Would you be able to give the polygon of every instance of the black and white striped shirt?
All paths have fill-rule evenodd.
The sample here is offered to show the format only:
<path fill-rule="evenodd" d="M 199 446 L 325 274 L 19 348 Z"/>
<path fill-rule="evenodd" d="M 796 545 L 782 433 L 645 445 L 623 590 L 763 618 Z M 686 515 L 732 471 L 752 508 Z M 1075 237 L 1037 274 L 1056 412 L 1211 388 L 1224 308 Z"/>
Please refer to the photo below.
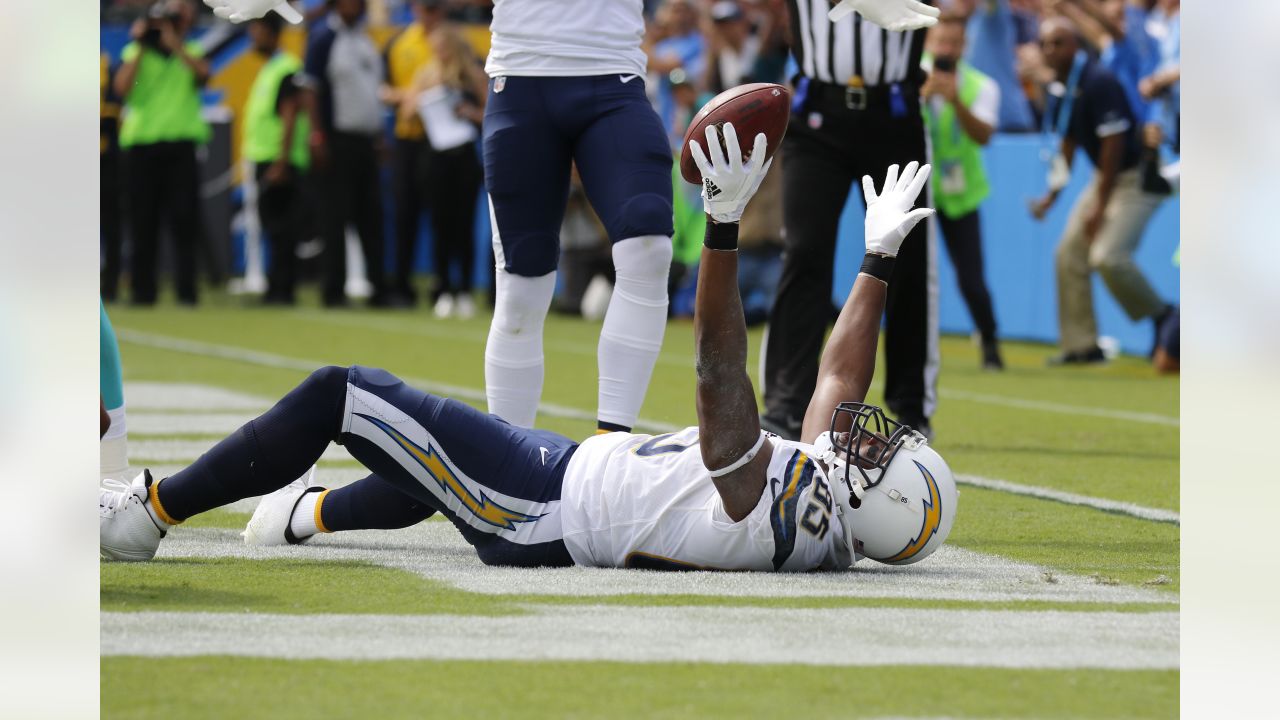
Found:
<path fill-rule="evenodd" d="M 856 12 L 832 24 L 827 15 L 831 7 L 829 0 L 787 0 L 791 16 L 792 52 L 801 73 L 814 80 L 838 85 L 859 84 L 871 87 L 896 83 L 921 84 L 924 80 L 924 73 L 920 68 L 926 30 L 890 32 L 864 19 Z"/>

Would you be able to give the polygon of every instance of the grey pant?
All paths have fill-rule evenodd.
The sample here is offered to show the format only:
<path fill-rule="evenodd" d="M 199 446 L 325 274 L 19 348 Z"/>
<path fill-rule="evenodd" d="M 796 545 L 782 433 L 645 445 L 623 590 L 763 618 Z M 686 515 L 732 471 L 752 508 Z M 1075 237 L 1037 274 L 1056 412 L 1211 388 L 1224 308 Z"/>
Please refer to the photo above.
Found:
<path fill-rule="evenodd" d="M 1098 177 L 1094 179 L 1082 194 L 1072 210 L 1056 252 L 1060 346 L 1067 352 L 1085 351 L 1097 345 L 1097 329 L 1092 294 L 1091 273 L 1097 271 L 1110 292 L 1131 319 L 1136 320 L 1158 314 L 1167 305 L 1156 293 L 1134 261 L 1133 256 L 1149 220 L 1164 198 L 1141 190 L 1140 173 L 1135 169 L 1118 173 L 1102 226 L 1093 243 L 1088 243 L 1084 231 L 1085 220 L 1096 204 Z"/>

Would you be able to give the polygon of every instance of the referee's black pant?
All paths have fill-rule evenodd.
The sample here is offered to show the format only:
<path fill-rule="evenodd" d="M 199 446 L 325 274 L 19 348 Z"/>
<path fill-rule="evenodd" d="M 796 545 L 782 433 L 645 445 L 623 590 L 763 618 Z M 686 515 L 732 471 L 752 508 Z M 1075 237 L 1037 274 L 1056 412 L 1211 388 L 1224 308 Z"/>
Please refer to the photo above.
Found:
<path fill-rule="evenodd" d="M 878 189 L 890 164 L 904 165 L 910 161 L 927 162 L 926 133 L 918 110 L 895 118 L 885 106 L 859 110 L 813 107 L 793 116 L 784 142 L 783 175 L 784 224 L 786 236 L 782 277 L 769 322 L 764 373 L 765 414 L 779 426 L 799 426 L 814 391 L 822 343 L 832 318 L 833 273 L 839 220 L 852 186 L 859 186 L 862 175 L 872 176 Z M 891 412 L 907 423 L 917 423 L 932 416 L 936 401 L 937 349 L 935 251 L 929 237 L 928 222 L 919 223 L 902 245 L 888 289 L 885 334 L 885 402 Z"/>
<path fill-rule="evenodd" d="M 346 225 L 354 225 L 362 246 L 368 280 L 373 288 L 372 304 L 377 305 L 385 301 L 387 290 L 384 280 L 385 246 L 380 168 L 374 136 L 334 131 L 328 138 L 329 161 L 327 166 L 319 169 L 321 187 L 324 248 L 322 258 L 324 267 L 323 300 L 327 305 L 345 304 L 346 260 Z"/>
<path fill-rule="evenodd" d="M 395 223 L 396 253 L 395 290 L 411 300 L 417 296 L 412 284 L 413 268 L 422 212 L 428 205 L 429 152 L 430 147 L 425 139 L 397 138 L 394 147 L 391 173 L 395 203 Z"/>
<path fill-rule="evenodd" d="M 156 143 L 132 146 L 127 153 L 127 188 L 132 244 L 131 271 L 131 299 L 135 304 L 150 305 L 155 303 L 157 295 L 158 250 L 162 215 L 167 217 L 174 247 L 176 285 L 179 302 L 195 305 L 197 298 L 196 271 L 196 250 L 200 243 L 198 166 L 194 141 Z"/>
<path fill-rule="evenodd" d="M 261 226 L 270 241 L 270 267 L 268 273 L 268 288 L 264 299 L 270 303 L 294 304 L 297 272 L 297 247 L 306 234 L 306 208 L 303 181 L 305 170 L 291 165 L 288 175 L 279 182 L 267 183 L 265 177 L 271 163 L 258 163 L 254 172 L 259 185 L 257 207 Z"/>

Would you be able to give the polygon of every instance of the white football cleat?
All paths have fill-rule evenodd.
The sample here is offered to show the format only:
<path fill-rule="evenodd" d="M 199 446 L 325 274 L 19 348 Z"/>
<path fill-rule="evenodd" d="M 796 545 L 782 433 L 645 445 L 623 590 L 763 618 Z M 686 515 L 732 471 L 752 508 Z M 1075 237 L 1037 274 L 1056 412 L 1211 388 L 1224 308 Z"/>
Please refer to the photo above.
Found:
<path fill-rule="evenodd" d="M 100 558 L 108 560 L 131 561 L 145 561 L 153 558 L 160 542 L 166 533 L 155 520 L 146 506 L 152 481 L 149 471 L 144 470 L 129 484 L 113 479 L 104 480 L 100 493 Z"/>
<path fill-rule="evenodd" d="M 292 516 L 299 503 L 306 494 L 313 492 L 322 492 L 326 488 L 312 485 L 316 470 L 314 466 L 305 475 L 285 486 L 263 497 L 241 535 L 247 545 L 266 546 L 280 546 L 306 543 L 313 536 L 309 535 L 302 538 L 295 536 L 290 527 Z"/>

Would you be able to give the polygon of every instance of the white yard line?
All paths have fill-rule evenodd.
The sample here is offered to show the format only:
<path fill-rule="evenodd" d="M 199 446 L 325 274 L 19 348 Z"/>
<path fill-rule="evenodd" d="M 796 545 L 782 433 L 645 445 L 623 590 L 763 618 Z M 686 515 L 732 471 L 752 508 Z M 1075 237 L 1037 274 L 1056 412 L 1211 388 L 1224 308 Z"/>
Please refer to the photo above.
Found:
<path fill-rule="evenodd" d="M 1043 412 L 1111 419 L 1173 427 L 1180 427 L 1180 418 L 1154 413 L 1137 412 L 1028 399 L 985 393 L 980 393 L 951 389 L 944 389 L 939 392 L 945 398 Z"/>
<path fill-rule="evenodd" d="M 1180 525 L 1180 514 L 1174 511 L 1141 506 L 1130 503 L 1075 494 L 1050 488 L 1031 486 L 995 479 L 972 475 L 958 475 L 956 479 L 959 484 L 1080 506 L 1141 519 Z"/>
<path fill-rule="evenodd" d="M 309 371 L 326 364 L 320 361 L 298 359 L 231 346 L 208 343 L 125 329 L 116 331 L 121 339 L 141 345 L 191 354 L 237 361 L 271 367 Z M 1154 413 L 1148 413 L 1026 399 L 987 393 L 979 393 L 943 388 L 940 395 L 954 399 L 1034 411 L 1102 418 L 1174 427 L 1180 427 L 1180 418 Z M 444 384 L 425 379 L 404 377 L 409 381 L 427 391 L 479 402 L 486 401 L 483 391 L 472 388 Z M 539 412 L 574 419 L 594 420 L 594 414 L 580 409 L 546 402 L 539 405 Z M 661 432 L 671 432 L 682 427 L 669 423 L 641 418 L 636 425 Z"/>
<path fill-rule="evenodd" d="M 246 547 L 236 530 L 175 527 L 161 544 L 157 557 L 227 557 L 362 561 L 403 570 L 468 591 L 492 595 L 560 595 L 584 597 L 622 595 L 686 595 L 778 598 L 782 597 L 921 598 L 978 602 L 1149 603 L 1177 603 L 1177 595 L 1147 588 L 1099 583 L 1096 579 L 1055 572 L 1039 566 L 948 546 L 919 564 L 899 568 L 867 561 L 848 572 L 795 574 L 694 572 L 671 573 L 579 567 L 526 569 L 484 566 L 450 522 L 427 522 L 408 529 L 392 531 L 360 531 L 318 536 L 305 546 Z"/>
<path fill-rule="evenodd" d="M 1175 427 L 1180 425 L 1180 418 L 1156 413 L 1138 412 L 1026 399 L 991 393 L 980 393 L 943 388 L 939 393 L 943 398 L 1035 411 L 1096 417 Z M 384 331 L 408 335 L 461 340 L 481 345 L 487 342 L 487 334 L 475 333 L 461 333 L 457 330 L 433 325 L 421 325 L 405 326 L 387 319 L 356 318 L 317 311 L 306 311 L 302 314 L 310 320 L 333 325 L 375 328 Z M 558 351 L 596 358 L 597 348 L 593 345 L 571 341 L 557 340 L 553 346 Z M 693 369 L 695 360 L 692 355 L 674 352 L 663 352 L 658 359 L 659 364 Z"/>
<path fill-rule="evenodd" d="M 144 346 L 207 357 L 229 360 L 268 367 L 309 372 L 331 363 L 323 361 L 294 358 L 236 347 L 200 342 L 118 328 L 117 335 L 123 340 Z M 479 403 L 488 402 L 484 391 L 410 376 L 401 376 L 406 382 L 424 391 Z M 544 401 L 539 404 L 537 412 L 557 417 L 592 422 L 596 421 L 595 413 Z M 636 423 L 637 429 L 667 432 L 679 430 L 683 426 L 639 417 Z"/>
<path fill-rule="evenodd" d="M 1177 669 L 1179 665 L 1179 619 L 1176 613 L 1089 613 L 870 608 L 812 609 L 681 607 L 552 606 L 517 616 L 275 615 L 244 613 L 107 612 L 100 615 L 101 654 L 161 656 L 225 655 L 299 659 L 380 659 L 565 660 L 648 662 L 777 663 L 850 666 L 923 665 L 1034 668 Z"/>

